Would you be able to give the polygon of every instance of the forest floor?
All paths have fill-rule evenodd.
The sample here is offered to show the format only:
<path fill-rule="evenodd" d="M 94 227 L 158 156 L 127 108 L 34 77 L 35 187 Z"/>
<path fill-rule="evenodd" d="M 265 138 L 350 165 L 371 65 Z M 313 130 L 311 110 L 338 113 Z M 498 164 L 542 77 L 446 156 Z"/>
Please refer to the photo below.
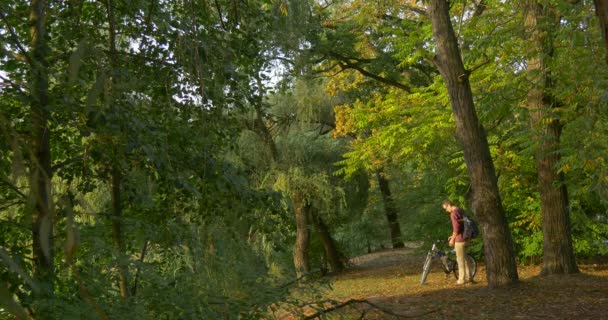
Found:
<path fill-rule="evenodd" d="M 404 248 L 377 252 L 351 259 L 349 268 L 342 273 L 325 277 L 316 287 L 321 289 L 308 291 L 308 296 L 299 292 L 288 311 L 276 316 L 281 319 L 477 319 L 608 319 L 608 263 L 578 262 L 581 273 L 573 275 L 540 277 L 540 266 L 518 266 L 519 284 L 497 289 L 487 289 L 485 266 L 480 262 L 474 285 L 457 285 L 453 276 L 445 277 L 439 262 L 434 263 L 424 286 L 420 285 L 421 271 L 425 253 L 416 248 Z"/>

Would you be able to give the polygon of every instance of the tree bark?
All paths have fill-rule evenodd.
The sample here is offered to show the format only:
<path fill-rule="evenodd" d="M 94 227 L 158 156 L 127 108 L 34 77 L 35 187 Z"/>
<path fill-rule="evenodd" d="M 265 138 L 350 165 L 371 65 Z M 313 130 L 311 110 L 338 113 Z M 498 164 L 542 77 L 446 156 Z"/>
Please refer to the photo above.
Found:
<path fill-rule="evenodd" d="M 43 295 L 52 295 L 54 284 L 54 276 L 53 209 L 51 191 L 51 178 L 52 174 L 51 165 L 50 130 L 48 123 L 50 116 L 48 91 L 49 86 L 47 57 L 48 53 L 45 24 L 46 1 L 40 0 L 32 0 L 30 9 L 31 43 L 31 91 L 32 95 L 31 108 L 32 133 L 30 181 L 30 198 L 33 204 L 33 218 L 32 229 L 33 243 L 32 247 L 34 274 L 35 278 L 44 289 Z"/>
<path fill-rule="evenodd" d="M 606 48 L 606 54 L 605 59 L 608 64 L 608 0 L 594 0 L 596 15 L 598 16 L 600 29 Z"/>
<path fill-rule="evenodd" d="M 472 206 L 483 231 L 484 248 L 486 264 L 486 274 L 489 287 L 496 287 L 516 283 L 518 278 L 513 242 L 498 190 L 497 180 L 484 129 L 478 120 L 475 109 L 469 81 L 469 72 L 465 70 L 449 15 L 449 3 L 445 0 L 431 0 L 429 6 L 429 10 L 437 51 L 435 61 L 447 87 L 456 124 L 457 136 L 463 147 L 465 161 L 473 192 L 473 199 Z"/>
<path fill-rule="evenodd" d="M 376 174 L 378 181 L 379 187 L 384 203 L 385 212 L 389 226 L 392 246 L 394 248 L 403 248 L 404 244 L 398 220 L 398 216 L 397 209 L 393 200 L 390 188 L 389 181 L 384 174 L 382 170 L 378 170 Z"/>
<path fill-rule="evenodd" d="M 561 157 L 560 148 L 561 124 L 556 114 L 552 112 L 553 108 L 557 107 L 557 103 L 550 94 L 553 85 L 547 62 L 553 55 L 550 25 L 550 16 L 542 13 L 546 11 L 537 1 L 529 1 L 526 5 L 525 26 L 529 35 L 528 58 L 527 65 L 528 79 L 532 86 L 527 95 L 527 104 L 530 114 L 531 125 L 534 132 L 537 145 L 536 160 L 543 226 L 543 266 L 541 275 L 578 273 L 573 250 L 571 232 L 568 194 L 563 175 L 556 170 Z"/>
<path fill-rule="evenodd" d="M 316 229 L 320 238 L 325 251 L 325 255 L 330 265 L 330 272 L 339 272 L 344 269 L 344 265 L 340 259 L 341 255 L 331 235 L 327 226 L 324 222 L 321 217 L 315 214 L 312 214 L 312 219 Z"/>
<path fill-rule="evenodd" d="M 295 241 L 293 257 L 296 274 L 297 278 L 305 278 L 310 271 L 310 264 L 308 252 L 310 244 L 309 217 L 310 206 L 306 202 L 305 198 L 300 194 L 295 194 L 292 199 L 295 209 L 296 231 L 296 241 Z"/>

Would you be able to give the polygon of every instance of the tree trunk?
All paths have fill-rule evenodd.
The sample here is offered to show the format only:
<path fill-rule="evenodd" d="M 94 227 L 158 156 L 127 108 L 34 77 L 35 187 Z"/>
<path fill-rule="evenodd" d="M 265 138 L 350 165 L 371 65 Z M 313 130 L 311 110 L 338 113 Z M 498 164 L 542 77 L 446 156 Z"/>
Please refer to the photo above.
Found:
<path fill-rule="evenodd" d="M 472 186 L 473 194 L 473 201 L 472 205 L 483 231 L 484 249 L 485 254 L 487 279 L 489 287 L 494 287 L 516 283 L 518 278 L 513 242 L 498 190 L 497 180 L 484 129 L 479 122 L 476 113 L 469 81 L 469 72 L 465 70 L 449 15 L 449 6 L 446 0 L 431 0 L 429 6 L 429 11 L 432 23 L 433 34 L 436 42 L 437 55 L 435 61 L 446 83 L 454 115 L 458 139 L 463 147 L 465 161 Z"/>
<path fill-rule="evenodd" d="M 312 219 L 319 236 L 323 245 L 326 257 L 330 265 L 330 272 L 339 272 L 344 269 L 344 265 L 339 257 L 341 256 L 327 226 L 322 219 L 322 218 L 315 214 L 312 214 Z"/>
<path fill-rule="evenodd" d="M 51 193 L 51 162 L 50 131 L 48 123 L 50 117 L 48 91 L 49 86 L 47 57 L 48 51 L 46 41 L 45 18 L 46 2 L 41 0 L 32 0 L 31 5 L 30 17 L 31 31 L 31 54 L 29 63 L 31 68 L 31 91 L 32 95 L 31 108 L 32 132 L 30 183 L 30 197 L 33 204 L 33 218 L 32 229 L 33 243 L 32 248 L 33 270 L 36 281 L 44 288 L 44 295 L 52 295 L 54 284 L 54 268 L 53 264 L 54 254 L 53 231 L 53 209 Z"/>
<path fill-rule="evenodd" d="M 608 0 L 594 0 L 595 9 L 596 11 L 596 15 L 598 16 L 600 29 L 606 48 L 606 54 L 605 59 L 608 64 Z"/>
<path fill-rule="evenodd" d="M 120 293 L 122 298 L 127 298 L 130 296 L 129 283 L 128 258 L 125 254 L 125 249 L 122 231 L 122 217 L 121 188 L 122 175 L 115 167 L 112 172 L 111 187 L 112 211 L 113 211 L 112 222 L 112 235 L 115 251 L 117 258 L 119 274 L 119 285 Z"/>
<path fill-rule="evenodd" d="M 263 119 L 263 115 L 260 106 L 255 106 L 256 116 L 253 127 L 255 132 L 260 136 L 270 151 L 273 161 L 278 161 L 278 151 L 275 143 L 272 136 L 265 123 Z"/>
<path fill-rule="evenodd" d="M 557 167 L 561 157 L 559 150 L 561 131 L 561 125 L 556 114 L 552 112 L 552 108 L 557 107 L 557 103 L 549 93 L 552 89 L 552 81 L 547 62 L 553 55 L 552 41 L 549 37 L 551 32 L 548 27 L 550 17 L 543 14 L 544 9 L 537 1 L 531 1 L 526 4 L 525 26 L 530 37 L 527 68 L 528 79 L 532 86 L 527 95 L 527 103 L 530 113 L 531 123 L 537 145 L 536 157 L 537 171 L 541 204 L 541 214 L 543 222 L 543 267 L 540 275 L 577 273 L 578 269 L 575 260 L 572 244 L 567 190 L 564 180 L 563 175 L 557 172 Z"/>
<path fill-rule="evenodd" d="M 131 296 L 129 288 L 129 281 L 128 258 L 126 254 L 122 229 L 122 217 L 123 211 L 122 207 L 121 194 L 122 174 L 117 160 L 113 159 L 111 170 L 111 187 L 112 209 L 113 213 L 112 220 L 112 234 L 118 266 L 119 276 L 119 287 L 121 298 L 127 298 Z M 109 0 L 105 0 L 109 29 L 109 58 L 112 69 L 112 77 L 109 90 L 110 103 L 115 103 L 116 76 L 118 68 L 118 56 L 116 46 L 116 35 L 117 33 L 115 21 L 113 3 Z M 121 153 L 117 151 L 114 155 L 116 158 Z M 115 148 L 120 148 L 115 144 Z"/>
<path fill-rule="evenodd" d="M 309 221 L 309 212 L 310 208 L 301 194 L 296 194 L 292 199 L 295 209 L 296 231 L 296 239 L 293 256 L 296 275 L 298 278 L 303 277 L 310 272 L 310 265 L 308 251 L 310 243 Z"/>
<path fill-rule="evenodd" d="M 377 177 L 380 191 L 381 192 L 384 203 L 385 212 L 390 229 L 391 241 L 393 248 L 403 248 L 404 246 L 402 236 L 398 219 L 397 209 L 391 194 L 390 188 L 389 181 L 384 174 L 382 169 L 376 172 Z"/>

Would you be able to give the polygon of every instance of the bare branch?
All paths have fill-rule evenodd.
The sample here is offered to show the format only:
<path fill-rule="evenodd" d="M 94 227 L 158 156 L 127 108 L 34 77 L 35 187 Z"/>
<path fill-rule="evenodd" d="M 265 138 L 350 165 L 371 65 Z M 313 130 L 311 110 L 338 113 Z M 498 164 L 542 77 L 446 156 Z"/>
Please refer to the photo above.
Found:
<path fill-rule="evenodd" d="M 429 314 L 437 311 L 440 309 L 434 309 L 424 313 L 416 315 L 405 315 L 396 313 L 390 310 L 380 306 L 367 300 L 351 299 L 344 302 L 340 303 L 307 316 L 303 319 L 315 319 L 324 316 L 329 312 L 335 311 L 344 307 L 357 304 L 366 304 L 386 314 L 393 316 L 397 318 L 414 318 Z M 364 313 L 368 312 L 365 309 Z"/>

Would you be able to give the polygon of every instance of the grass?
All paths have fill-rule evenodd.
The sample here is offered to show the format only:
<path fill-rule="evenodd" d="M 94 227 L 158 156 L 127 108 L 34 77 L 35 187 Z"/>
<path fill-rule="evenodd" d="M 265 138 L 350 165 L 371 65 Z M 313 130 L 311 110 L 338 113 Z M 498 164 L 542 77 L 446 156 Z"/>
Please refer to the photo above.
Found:
<path fill-rule="evenodd" d="M 456 285 L 453 277 L 446 277 L 437 262 L 433 267 L 424 286 L 420 286 L 420 274 L 424 255 L 408 249 L 382 251 L 354 259 L 351 267 L 343 273 L 326 278 L 327 286 L 319 285 L 309 297 L 299 296 L 300 305 L 277 317 L 281 319 L 300 319 L 312 316 L 324 309 L 329 311 L 317 318 L 326 319 L 529 319 L 605 319 L 608 311 L 608 264 L 578 263 L 581 273 L 572 275 L 539 277 L 540 266 L 518 266 L 518 272 L 520 280 L 518 284 L 496 289 L 488 289 L 483 264 L 479 265 L 476 284 L 463 286 Z M 319 302 L 315 304 L 303 305 L 303 300 Z"/>

